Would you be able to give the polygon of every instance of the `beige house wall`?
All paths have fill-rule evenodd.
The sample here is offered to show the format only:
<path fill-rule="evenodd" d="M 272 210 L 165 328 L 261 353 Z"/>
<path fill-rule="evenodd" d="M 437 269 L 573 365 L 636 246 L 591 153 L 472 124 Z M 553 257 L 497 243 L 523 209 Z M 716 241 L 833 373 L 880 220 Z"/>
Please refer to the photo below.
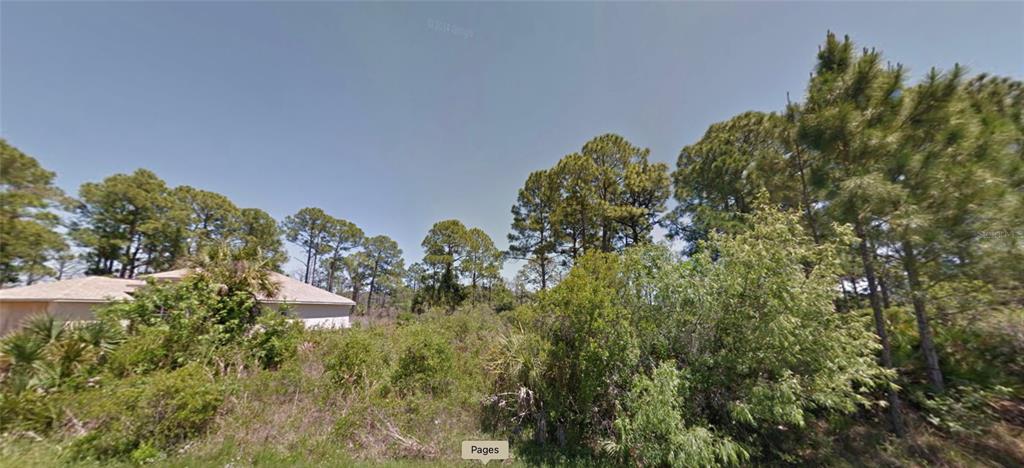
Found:
<path fill-rule="evenodd" d="M 34 315 L 49 314 L 67 321 L 86 321 L 95 319 L 91 308 L 101 304 L 90 302 L 52 302 L 34 301 L 30 302 L 14 301 L 2 301 L 0 305 L 0 336 L 20 327 L 24 320 Z"/>
<path fill-rule="evenodd" d="M 0 336 L 19 327 L 25 319 L 33 315 L 48 313 L 54 316 L 70 321 L 94 320 L 92 308 L 101 304 L 86 302 L 14 302 L 2 301 L 0 305 Z M 349 319 L 353 306 L 348 306 L 313 304 L 293 304 L 290 311 L 295 316 L 308 324 L 330 328 L 346 328 L 351 325 Z"/>
<path fill-rule="evenodd" d="M 0 302 L 0 335 L 6 334 L 10 331 L 18 328 L 25 319 L 33 315 L 42 314 L 47 313 L 49 302 Z"/>

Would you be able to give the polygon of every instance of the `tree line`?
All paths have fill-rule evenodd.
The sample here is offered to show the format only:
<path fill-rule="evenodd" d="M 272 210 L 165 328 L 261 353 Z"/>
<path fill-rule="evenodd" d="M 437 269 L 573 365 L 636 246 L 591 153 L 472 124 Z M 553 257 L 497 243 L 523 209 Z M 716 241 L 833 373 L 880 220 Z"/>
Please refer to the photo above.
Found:
<path fill-rule="evenodd" d="M 930 392 L 938 394 L 946 390 L 943 367 L 934 339 L 936 317 L 943 324 L 999 305 L 1021 304 L 1022 247 L 1019 234 L 991 240 L 990 233 L 1008 232 L 1024 224 L 1024 124 L 1022 82 L 983 75 L 972 77 L 959 64 L 944 72 L 932 68 L 916 84 L 909 84 L 904 66 L 884 62 L 882 54 L 874 49 L 857 50 L 849 38 L 840 39 L 830 33 L 822 47 L 803 102 L 791 102 L 779 113 L 748 112 L 711 127 L 701 140 L 682 149 L 673 177 L 677 204 L 673 233 L 697 248 L 710 232 L 734 232 L 744 229 L 742 215 L 754 211 L 757 199 L 801 214 L 804 227 L 817 244 L 836 238 L 838 226 L 851 226 L 854 234 L 841 284 L 844 299 L 836 305 L 841 312 L 869 306 L 881 346 L 880 361 L 885 368 L 894 368 L 889 328 L 890 312 L 908 306 L 914 317 L 918 338 L 916 348 Z M 899 395 L 889 389 L 890 424 L 897 433 L 902 432 Z M 983 291 L 989 300 L 956 304 L 957 298 Z"/>
<path fill-rule="evenodd" d="M 630 246 L 651 242 L 653 229 L 662 222 L 671 188 L 667 164 L 649 162 L 650 149 L 637 147 L 621 136 L 606 133 L 589 141 L 579 151 L 565 156 L 551 168 L 534 172 L 529 175 L 512 208 L 513 221 L 509 236 L 509 256 L 527 261 L 519 277 L 543 291 L 553 285 L 576 260 L 588 251 L 619 252 Z"/>
<path fill-rule="evenodd" d="M 386 235 L 368 235 L 353 222 L 330 215 L 319 207 L 304 207 L 278 223 L 271 215 L 257 208 L 240 208 L 224 195 L 188 186 L 171 187 L 151 171 L 140 169 L 128 174 L 116 174 L 81 186 L 75 199 L 54 185 L 55 174 L 4 140 L 0 140 L 1 198 L 0 286 L 31 284 L 47 277 L 61 279 L 70 274 L 103 275 L 128 278 L 190 265 L 217 246 L 227 246 L 237 256 L 258 261 L 270 270 L 280 271 L 289 259 L 284 240 L 300 248 L 301 281 L 347 296 L 369 308 L 455 306 L 467 299 L 493 301 L 497 296 L 507 302 L 510 293 L 500 275 L 505 256 L 482 229 L 465 227 L 458 219 L 436 222 L 422 242 L 425 257 L 407 269 L 398 243 Z"/>
<path fill-rule="evenodd" d="M 711 233 L 736 234 L 749 229 L 748 217 L 760 207 L 798 212 L 809 237 L 819 244 L 835 241 L 849 225 L 854 233 L 838 285 L 843 295 L 835 304 L 840 313 L 869 307 L 880 344 L 880 364 L 894 368 L 889 329 L 892 311 L 910 309 L 917 329 L 916 352 L 931 393 L 942 393 L 946 387 L 942 361 L 934 341 L 935 327 L 984 314 L 987 309 L 1024 304 L 1024 244 L 1024 86 L 1020 81 L 981 74 L 971 77 L 960 64 L 944 72 L 932 68 L 917 83 L 909 84 L 905 67 L 887 62 L 875 49 L 857 49 L 851 40 L 828 33 L 802 102 L 790 102 L 779 112 L 747 112 L 711 126 L 700 140 L 683 148 L 671 176 L 664 164 L 648 162 L 648 153 L 616 135 L 599 136 L 549 169 L 530 173 L 512 209 L 511 255 L 529 260 L 520 276 L 545 290 L 585 251 L 619 251 L 631 245 L 650 242 L 654 226 L 664 226 L 669 238 L 684 241 L 687 254 L 699 253 Z M 889 390 L 890 424 L 901 432 L 900 400 L 895 390 Z M 664 204 L 671 191 L 677 204 L 670 212 Z"/>

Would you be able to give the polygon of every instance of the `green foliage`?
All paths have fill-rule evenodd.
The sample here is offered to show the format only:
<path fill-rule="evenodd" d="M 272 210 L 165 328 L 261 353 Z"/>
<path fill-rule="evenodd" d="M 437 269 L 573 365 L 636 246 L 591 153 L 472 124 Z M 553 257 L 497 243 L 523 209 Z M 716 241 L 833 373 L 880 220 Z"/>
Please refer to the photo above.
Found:
<path fill-rule="evenodd" d="M 15 392 L 3 391 L 0 395 L 0 431 L 6 432 L 29 431 L 43 434 L 50 430 L 54 424 L 62 415 L 59 407 L 46 394 L 30 391 Z"/>
<path fill-rule="evenodd" d="M 67 252 L 68 247 L 61 235 L 55 229 L 59 223 L 59 217 L 49 210 L 66 202 L 62 191 L 52 184 L 56 174 L 41 167 L 37 161 L 0 138 L 0 240 L 0 286 L 24 281 L 30 283 L 47 276 L 54 276 L 58 274 L 48 263 Z"/>
<path fill-rule="evenodd" d="M 932 68 L 915 85 L 907 82 L 907 72 L 899 65 L 888 65 L 876 49 L 858 50 L 850 39 L 829 33 L 817 56 L 818 62 L 802 102 L 790 102 L 782 114 L 745 113 L 711 126 L 701 140 L 682 149 L 673 176 L 678 205 L 670 233 L 687 241 L 691 253 L 700 247 L 699 241 L 713 232 L 736 233 L 748 228 L 745 215 L 759 209 L 751 200 L 760 196 L 774 207 L 801 214 L 803 226 L 814 241 L 823 244 L 843 235 L 833 225 L 851 224 L 858 239 L 844 255 L 839 309 L 844 311 L 870 303 L 881 345 L 880 360 L 884 366 L 901 370 L 910 387 L 925 379 L 932 394 L 940 395 L 949 385 L 1009 383 L 1020 366 L 1010 334 L 996 332 L 993 321 L 1017 330 L 1003 310 L 1017 308 L 1021 302 L 1021 246 L 1018 226 L 1024 224 L 1021 154 L 1024 150 L 1020 108 L 1023 85 L 1017 80 L 979 75 L 970 79 L 959 64 L 943 72 Z M 902 426 L 898 395 L 889 390 L 890 425 L 899 433 Z M 890 348 L 889 323 L 895 327 Z"/>
<path fill-rule="evenodd" d="M 425 253 L 421 271 L 415 281 L 420 286 L 413 301 L 414 309 L 421 310 L 430 306 L 440 306 L 452 311 L 468 297 L 472 296 L 476 299 L 484 295 L 483 290 L 491 288 L 501 279 L 499 275 L 504 259 L 503 253 L 497 250 L 489 236 L 483 231 L 477 228 L 467 228 L 461 221 L 452 219 L 438 222 L 434 224 L 422 242 Z M 463 286 L 460 282 L 460 276 L 470 281 L 468 287 Z"/>
<path fill-rule="evenodd" d="M 258 301 L 259 296 L 271 296 L 276 286 L 264 270 L 239 262 L 220 260 L 208 262 L 202 270 L 190 274 L 178 282 L 154 282 L 136 291 L 132 301 L 115 303 L 97 312 L 104 319 L 125 321 L 132 336 L 111 358 L 111 369 L 119 374 L 142 373 L 161 368 L 176 368 L 191 362 L 212 362 L 220 352 L 238 345 L 261 366 L 273 367 L 295 350 L 297 325 L 286 321 L 286 310 L 278 311 L 262 306 Z"/>
<path fill-rule="evenodd" d="M 565 280 L 538 301 L 537 308 L 548 315 L 544 334 L 551 344 L 545 373 L 549 376 L 545 386 L 546 411 L 561 431 L 578 428 L 581 433 L 572 435 L 587 436 L 611 420 L 614 410 L 614 395 L 629 384 L 628 380 L 639 358 L 639 345 L 635 331 L 631 325 L 631 313 L 620 300 L 619 293 L 623 288 L 620 261 L 616 255 L 595 252 L 582 257 Z"/>
<path fill-rule="evenodd" d="M 325 369 L 332 382 L 342 388 L 365 388 L 383 380 L 391 366 L 389 355 L 384 352 L 382 340 L 387 338 L 377 330 L 354 329 L 345 332 L 339 337 L 325 363 Z"/>
<path fill-rule="evenodd" d="M 449 392 L 452 384 L 452 372 L 454 368 L 455 355 L 448 341 L 434 329 L 422 326 L 412 325 L 405 332 L 406 337 L 402 344 L 391 380 L 393 386 L 400 394 L 411 394 L 417 392 L 424 392 L 436 395 Z"/>
<path fill-rule="evenodd" d="M 170 194 L 186 213 L 184 228 L 187 234 L 186 247 L 187 252 L 192 255 L 198 254 L 215 242 L 227 240 L 232 233 L 240 229 L 240 211 L 228 198 L 223 195 L 187 186 L 180 186 L 173 189 Z"/>
<path fill-rule="evenodd" d="M 85 250 L 89 274 L 116 274 L 121 277 L 132 277 L 144 266 L 157 271 L 171 267 L 185 255 L 185 225 L 189 213 L 172 195 L 165 182 L 151 171 L 140 169 L 131 174 L 115 174 L 98 183 L 84 183 L 79 190 L 80 203 L 77 207 L 78 220 L 71 234 Z M 141 265 L 143 258 L 149 259 L 147 265 Z"/>
<path fill-rule="evenodd" d="M 307 207 L 285 218 L 281 225 L 287 240 L 299 246 L 305 252 L 303 282 L 317 284 L 331 291 L 335 291 L 340 284 L 338 275 L 349 266 L 354 299 L 358 300 L 358 295 L 363 279 L 351 271 L 352 255 L 345 256 L 350 251 L 361 246 L 365 239 L 363 231 L 351 222 L 331 216 L 318 207 Z"/>
<path fill-rule="evenodd" d="M 639 466 L 707 467 L 718 466 L 735 466 L 747 461 L 749 456 L 742 446 L 701 426 L 687 427 L 682 417 L 685 399 L 690 396 L 685 388 L 686 374 L 675 369 L 673 363 L 667 361 L 655 369 L 651 377 L 640 375 L 623 399 L 622 406 L 614 425 L 619 439 L 605 448 L 613 451 L 627 464 Z"/>
<path fill-rule="evenodd" d="M 691 251 L 713 231 L 736 232 L 744 219 L 739 215 L 753 210 L 758 197 L 766 193 L 771 197 L 771 202 L 792 207 L 799 204 L 799 179 L 789 176 L 791 162 L 787 161 L 788 148 L 785 139 L 786 121 L 779 115 L 748 111 L 723 122 L 711 125 L 699 141 L 683 148 L 679 155 L 676 170 L 672 173 L 675 189 L 675 198 L 680 204 L 673 210 L 676 218 L 688 218 L 688 222 L 672 224 L 670 234 L 688 242 Z"/>
<path fill-rule="evenodd" d="M 821 413 L 845 414 L 872 403 L 870 390 L 891 377 L 874 362 L 877 345 L 862 317 L 835 314 L 833 303 L 842 242 L 816 245 L 806 236 L 797 216 L 774 211 L 759 211 L 743 223 L 750 228 L 733 236 L 712 235 L 697 255 L 685 262 L 658 245 L 627 250 L 622 258 L 612 254 L 587 253 L 560 284 L 513 314 L 530 338 L 513 334 L 502 341 L 496 367 L 499 378 L 495 401 L 499 407 L 514 408 L 513 423 L 531 422 L 537 440 L 617 440 L 624 451 L 636 444 L 646 444 L 645 454 L 627 453 L 650 463 L 684 463 L 667 455 L 682 447 L 717 463 L 737 463 L 744 453 L 767 458 L 773 453 L 796 453 L 799 438 L 794 437 Z M 640 411 L 638 403 L 623 408 L 621 396 L 632 392 L 634 399 L 676 410 L 676 416 Z M 666 382 L 678 382 L 676 400 L 666 396 Z M 665 361 L 675 363 L 648 378 Z"/>
<path fill-rule="evenodd" d="M 239 213 L 237 239 L 238 247 L 242 256 L 249 258 L 260 258 L 266 261 L 269 268 L 275 271 L 280 271 L 284 263 L 289 259 L 281 239 L 282 233 L 275 219 L 262 210 L 255 208 L 242 208 Z"/>
<path fill-rule="evenodd" d="M 627 246 L 650 242 L 653 230 L 661 221 L 671 189 L 667 165 L 649 162 L 649 149 L 637 147 L 619 135 L 605 133 L 585 143 L 579 152 L 564 156 L 552 169 L 530 173 L 512 209 L 513 216 L 512 231 L 509 235 L 510 253 L 516 257 L 529 260 L 537 267 L 536 285 L 543 290 L 554 284 L 555 269 L 552 260 L 555 255 L 561 256 L 563 265 L 571 265 L 587 251 L 598 250 L 606 252 L 619 251 Z"/>
<path fill-rule="evenodd" d="M 98 321 L 75 327 L 70 326 L 61 320 L 47 315 L 37 315 L 29 318 L 19 330 L 3 337 L 0 343 L 0 392 L 16 394 L 32 391 L 45 393 L 65 388 L 79 388 L 98 373 L 109 357 L 112 350 L 124 340 L 123 331 L 118 323 L 110 321 Z"/>
<path fill-rule="evenodd" d="M 531 173 L 519 191 L 516 203 L 512 208 L 513 219 L 512 224 L 512 232 L 508 234 L 510 256 L 521 259 L 530 259 L 537 266 L 536 285 L 541 290 L 547 289 L 554 273 L 552 259 L 556 252 L 558 244 L 557 229 L 552 216 L 560 199 L 560 189 L 555 178 L 549 171 L 542 170 Z"/>
<path fill-rule="evenodd" d="M 919 393 L 914 395 L 914 401 L 921 405 L 925 412 L 925 418 L 929 423 L 937 428 L 954 434 L 979 436 L 1000 417 L 998 408 L 994 403 L 1004 401 L 1012 397 L 1012 392 L 1009 388 L 998 386 L 987 388 L 970 385 L 965 385 L 957 387 L 942 395 L 929 397 Z"/>
<path fill-rule="evenodd" d="M 69 448 L 69 455 L 76 459 L 96 459 L 129 458 L 135 460 L 155 458 L 158 451 L 168 452 L 187 440 L 202 433 L 213 419 L 223 399 L 224 390 L 201 365 L 192 364 L 172 371 L 161 371 L 145 376 L 131 377 L 105 388 L 90 390 L 78 395 L 70 410 L 87 429 L 83 435 L 75 438 Z"/>
<path fill-rule="evenodd" d="M 378 235 L 364 240 L 362 244 L 365 254 L 356 258 L 366 263 L 361 268 L 367 272 L 366 278 L 368 285 L 367 310 L 372 309 L 375 305 L 373 300 L 375 293 L 380 300 L 381 292 L 385 291 L 396 283 L 404 268 L 404 261 L 402 257 L 402 251 L 394 240 L 384 235 Z"/>
<path fill-rule="evenodd" d="M 141 326 L 134 331 L 132 337 L 112 352 L 107 364 L 107 371 L 116 376 L 143 375 L 170 365 L 174 360 L 171 355 L 172 351 L 166 346 L 170 339 L 170 331 L 167 327 Z"/>
<path fill-rule="evenodd" d="M 249 356 L 262 367 L 268 369 L 275 369 L 295 354 L 301 336 L 302 326 L 301 322 L 289 320 L 285 310 L 277 310 L 265 309 L 254 325 L 245 336 L 243 346 Z"/>
<path fill-rule="evenodd" d="M 345 220 L 331 217 L 324 214 L 327 218 L 327 224 L 322 247 L 319 252 L 314 252 L 314 263 L 316 255 L 325 255 L 322 264 L 326 278 L 325 289 L 334 291 L 338 281 L 337 275 L 345 269 L 346 260 L 357 259 L 361 258 L 354 255 L 346 257 L 345 254 L 367 241 L 362 230 L 353 223 Z M 361 280 L 354 274 L 349 278 L 353 288 L 353 299 L 357 299 L 358 293 L 362 286 Z M 308 228 L 315 229 L 317 224 L 308 224 Z M 311 217 L 320 216 L 320 214 L 313 211 Z M 296 238 L 289 238 L 294 242 Z M 295 216 L 301 216 L 301 212 Z M 311 218 L 310 222 L 316 218 Z"/>
<path fill-rule="evenodd" d="M 77 219 L 71 229 L 71 237 L 86 250 L 87 273 L 133 277 L 140 273 L 164 271 L 204 256 L 213 250 L 227 246 L 238 255 L 268 263 L 270 269 L 279 269 L 286 258 L 280 238 L 281 233 L 272 217 L 261 210 L 252 208 L 240 209 L 224 195 L 187 186 L 170 187 L 152 171 L 140 169 L 130 174 L 115 174 L 101 181 L 83 184 L 79 191 L 80 199 L 75 208 Z"/>

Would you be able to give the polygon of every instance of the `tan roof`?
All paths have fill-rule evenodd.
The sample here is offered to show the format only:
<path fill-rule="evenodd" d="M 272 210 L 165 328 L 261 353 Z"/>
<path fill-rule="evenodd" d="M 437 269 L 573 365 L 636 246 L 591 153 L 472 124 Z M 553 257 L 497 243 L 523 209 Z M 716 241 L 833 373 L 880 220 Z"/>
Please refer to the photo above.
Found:
<path fill-rule="evenodd" d="M 356 303 L 350 299 L 302 282 L 295 279 L 279 273 L 271 272 L 271 277 L 279 286 L 279 292 L 275 298 L 262 298 L 261 301 L 271 303 L 311 304 L 332 305 L 352 305 Z M 149 277 L 157 279 L 172 280 L 179 280 L 189 273 L 191 269 L 180 269 L 143 276 L 143 278 Z"/>
<path fill-rule="evenodd" d="M 92 276 L 52 282 L 35 284 L 28 286 L 5 289 L 0 289 L 0 301 L 17 302 L 41 301 L 52 302 L 93 302 L 100 303 L 114 300 L 131 299 L 130 293 L 136 288 L 145 284 L 144 281 L 96 276 Z"/>

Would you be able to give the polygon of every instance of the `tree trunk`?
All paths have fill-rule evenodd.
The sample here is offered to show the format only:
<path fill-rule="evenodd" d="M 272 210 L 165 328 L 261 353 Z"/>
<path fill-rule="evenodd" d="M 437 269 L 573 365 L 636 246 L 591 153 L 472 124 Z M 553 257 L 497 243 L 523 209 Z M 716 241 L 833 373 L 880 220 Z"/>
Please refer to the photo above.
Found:
<path fill-rule="evenodd" d="M 890 308 L 890 297 L 888 283 L 886 280 L 886 276 L 883 271 L 883 274 L 879 276 L 879 284 L 881 295 L 882 303 L 884 308 L 886 309 Z"/>
<path fill-rule="evenodd" d="M 326 288 L 329 292 L 334 292 L 334 283 L 336 272 L 337 257 L 333 257 L 335 258 L 330 259 Z"/>
<path fill-rule="evenodd" d="M 360 283 L 353 280 L 352 289 L 352 295 L 351 299 L 356 303 L 353 307 L 353 313 L 358 309 L 359 303 Z"/>
<path fill-rule="evenodd" d="M 142 241 L 143 240 L 139 239 L 135 249 L 132 252 L 130 258 L 130 264 L 128 276 L 130 278 L 135 278 L 136 274 L 136 269 L 138 261 L 138 256 L 141 250 L 142 246 Z"/>
<path fill-rule="evenodd" d="M 131 253 L 131 249 L 135 239 L 135 231 L 136 229 L 134 225 L 131 225 L 129 229 L 128 242 L 126 246 L 124 251 L 122 263 L 119 273 L 119 278 L 125 278 L 128 272 L 129 264 L 129 260 Z"/>
<path fill-rule="evenodd" d="M 541 283 L 540 288 L 542 291 L 546 290 L 547 284 L 547 267 L 546 263 L 547 259 L 546 255 L 538 256 L 540 263 L 540 271 L 541 279 L 540 277 Z"/>
<path fill-rule="evenodd" d="M 303 282 L 309 284 L 310 282 L 310 268 L 312 260 L 312 255 L 313 249 L 310 245 L 307 249 L 307 259 L 305 263 L 305 270 Z"/>
<path fill-rule="evenodd" d="M 880 340 L 882 347 L 880 362 L 882 366 L 889 369 L 893 368 L 891 353 L 891 346 L 887 332 L 881 303 L 878 292 L 875 272 L 872 262 L 872 257 L 869 251 L 865 232 L 859 219 L 855 225 L 855 230 L 859 240 L 859 251 L 869 289 L 869 299 L 873 312 L 875 328 Z M 901 404 L 899 397 L 891 387 L 886 390 L 889 404 L 889 421 L 893 432 L 900 437 L 904 436 L 905 431 L 902 419 Z"/>
<path fill-rule="evenodd" d="M 904 267 L 907 274 L 908 284 L 910 289 L 913 307 L 918 328 L 921 350 L 924 355 L 930 385 L 935 393 L 942 393 L 944 389 L 944 381 L 927 314 L 924 292 L 920 282 L 917 260 L 913 245 L 909 238 L 902 241 Z"/>
<path fill-rule="evenodd" d="M 849 295 L 846 286 L 846 282 L 845 278 L 840 277 L 840 282 L 842 298 L 842 305 L 836 308 L 841 312 L 846 312 L 848 309 Z"/>
<path fill-rule="evenodd" d="M 367 313 L 371 312 L 372 306 L 372 301 L 375 288 L 375 282 L 377 274 L 377 266 L 375 266 L 372 272 L 369 285 L 368 292 L 367 308 L 366 309 Z"/>
<path fill-rule="evenodd" d="M 820 235 L 817 228 L 816 220 L 813 214 L 811 204 L 809 192 L 807 186 L 804 168 L 803 160 L 799 150 L 796 144 L 794 144 L 794 154 L 796 157 L 801 185 L 801 196 L 806 218 L 812 234 L 812 237 L 816 245 L 820 243 Z"/>

